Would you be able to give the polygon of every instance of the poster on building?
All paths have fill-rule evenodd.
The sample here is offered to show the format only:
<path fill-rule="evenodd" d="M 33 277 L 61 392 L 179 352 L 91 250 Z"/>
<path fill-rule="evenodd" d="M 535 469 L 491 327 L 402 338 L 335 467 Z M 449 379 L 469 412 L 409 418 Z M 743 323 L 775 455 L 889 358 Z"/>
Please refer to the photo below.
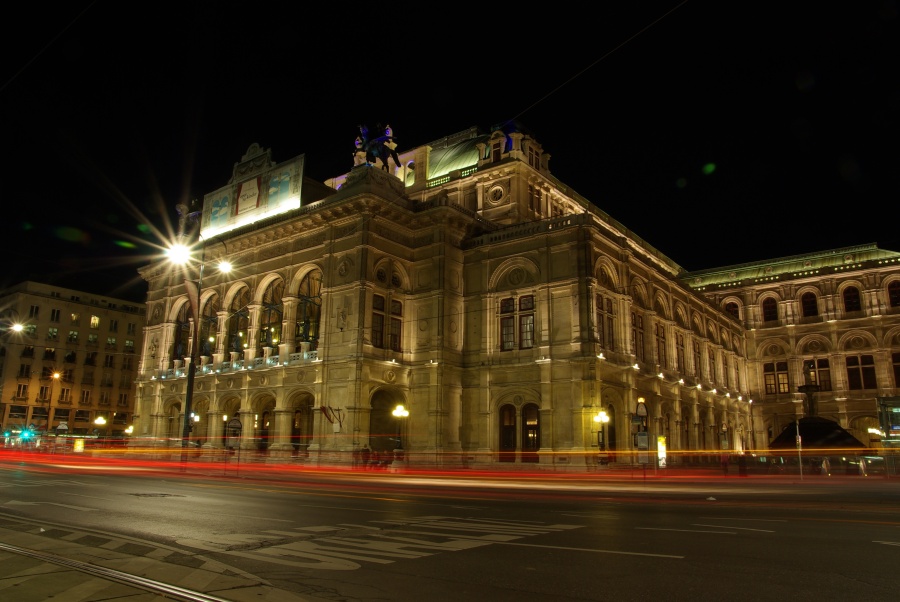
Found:
<path fill-rule="evenodd" d="M 259 206 L 260 198 L 259 192 L 260 190 L 260 181 L 258 177 L 239 184 L 237 195 L 237 214 L 239 215 L 248 211 L 255 209 Z"/>
<path fill-rule="evenodd" d="M 666 436 L 657 436 L 657 448 L 658 464 L 659 468 L 667 468 L 667 459 L 666 440 Z"/>
<path fill-rule="evenodd" d="M 247 225 L 300 207 L 301 203 L 304 157 L 300 156 L 282 164 L 274 165 L 267 169 L 250 169 L 254 173 L 208 194 L 204 196 L 201 230 L 201 238 L 208 239 Z"/>

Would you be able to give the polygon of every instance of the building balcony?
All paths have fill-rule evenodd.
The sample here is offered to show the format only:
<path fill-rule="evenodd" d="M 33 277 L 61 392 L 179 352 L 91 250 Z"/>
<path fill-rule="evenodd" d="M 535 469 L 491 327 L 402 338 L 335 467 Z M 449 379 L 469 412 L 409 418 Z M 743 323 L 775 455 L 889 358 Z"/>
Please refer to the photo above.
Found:
<path fill-rule="evenodd" d="M 217 363 L 207 363 L 198 367 L 195 376 L 200 377 L 205 375 L 238 372 L 249 370 L 263 370 L 285 366 L 311 363 L 319 361 L 317 351 L 289 353 L 284 362 L 281 355 L 271 355 L 267 357 L 258 357 L 248 361 L 242 360 L 228 360 Z M 187 367 L 181 366 L 162 371 L 152 371 L 144 375 L 144 379 L 151 380 L 167 380 L 187 377 Z"/>

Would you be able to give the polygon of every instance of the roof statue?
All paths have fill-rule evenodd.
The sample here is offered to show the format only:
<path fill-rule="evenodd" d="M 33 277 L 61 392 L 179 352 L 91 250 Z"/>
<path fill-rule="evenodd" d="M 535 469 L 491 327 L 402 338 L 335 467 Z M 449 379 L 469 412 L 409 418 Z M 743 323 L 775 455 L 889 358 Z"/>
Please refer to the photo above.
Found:
<path fill-rule="evenodd" d="M 396 149 L 397 145 L 390 125 L 382 129 L 379 123 L 375 131 L 384 133 L 373 137 L 366 125 L 359 125 L 360 136 L 356 137 L 354 155 L 354 166 L 365 164 L 374 166 L 378 161 L 384 171 L 390 171 L 388 164 L 388 159 L 392 160 L 396 168 L 400 167 L 400 161 Z"/>

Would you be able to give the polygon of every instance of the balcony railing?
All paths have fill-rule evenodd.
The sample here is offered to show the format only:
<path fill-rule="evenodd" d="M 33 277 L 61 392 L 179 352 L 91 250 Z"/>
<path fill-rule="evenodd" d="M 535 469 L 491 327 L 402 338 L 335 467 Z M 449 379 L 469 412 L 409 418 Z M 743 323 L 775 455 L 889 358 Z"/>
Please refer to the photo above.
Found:
<path fill-rule="evenodd" d="M 318 351 L 313 351 L 292 353 L 287 356 L 286 361 L 282 361 L 281 355 L 272 355 L 268 357 L 255 358 L 249 361 L 239 360 L 233 362 L 229 360 L 218 363 L 211 363 L 198 367 L 196 374 L 199 376 L 209 374 L 216 374 L 263 369 L 314 362 L 318 361 Z M 159 372 L 157 377 L 155 370 L 149 379 L 171 379 L 187 377 L 187 369 L 184 365 L 174 370 L 174 368 Z"/>

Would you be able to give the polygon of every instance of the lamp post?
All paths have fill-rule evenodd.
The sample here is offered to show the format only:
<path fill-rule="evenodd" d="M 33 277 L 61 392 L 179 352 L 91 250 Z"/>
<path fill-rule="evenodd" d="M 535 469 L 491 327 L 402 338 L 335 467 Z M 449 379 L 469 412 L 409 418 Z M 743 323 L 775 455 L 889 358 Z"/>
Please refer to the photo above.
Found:
<path fill-rule="evenodd" d="M 397 419 L 397 445 L 396 450 L 400 450 L 402 452 L 403 448 L 401 434 L 402 424 L 402 420 L 409 416 L 409 411 L 405 409 L 404 405 L 400 404 L 391 412 Z"/>
<path fill-rule="evenodd" d="M 173 245 L 168 251 L 169 258 L 173 263 L 184 266 L 186 270 L 184 281 L 191 310 L 191 344 L 186 376 L 185 397 L 183 413 L 182 438 L 181 442 L 182 450 L 181 456 L 182 468 L 186 467 L 190 437 L 193 426 L 192 402 L 196 370 L 196 366 L 199 360 L 199 344 L 201 309 L 201 299 L 205 257 L 205 241 L 201 241 L 201 254 L 198 266 L 198 276 L 196 281 L 190 278 L 187 272 L 187 265 L 191 262 L 193 249 L 187 245 L 179 244 Z M 219 265 L 219 271 L 228 273 L 232 265 L 223 259 Z M 199 213 L 183 214 L 194 219 L 199 218 Z M 184 225 L 182 217 L 181 233 L 183 237 Z"/>
<path fill-rule="evenodd" d="M 600 453 L 600 464 L 607 464 L 606 449 L 606 430 L 609 419 L 609 415 L 603 410 L 599 410 L 597 414 L 593 418 L 594 422 L 598 424 L 597 436 L 598 438 L 598 446 Z"/>
<path fill-rule="evenodd" d="M 799 428 L 800 424 L 800 417 L 796 417 L 795 423 L 796 431 L 796 445 L 798 457 L 799 472 L 801 482 L 803 479 L 802 449 L 802 441 Z M 804 398 L 791 400 L 795 403 L 801 404 L 801 417 L 803 413 L 803 406 Z"/>
<path fill-rule="evenodd" d="M 755 436 L 754 424 L 753 419 L 753 401 L 751 398 L 748 403 L 749 403 L 749 416 L 750 436 L 749 440 L 751 448 L 751 453 L 755 453 L 754 450 L 756 449 Z"/>

